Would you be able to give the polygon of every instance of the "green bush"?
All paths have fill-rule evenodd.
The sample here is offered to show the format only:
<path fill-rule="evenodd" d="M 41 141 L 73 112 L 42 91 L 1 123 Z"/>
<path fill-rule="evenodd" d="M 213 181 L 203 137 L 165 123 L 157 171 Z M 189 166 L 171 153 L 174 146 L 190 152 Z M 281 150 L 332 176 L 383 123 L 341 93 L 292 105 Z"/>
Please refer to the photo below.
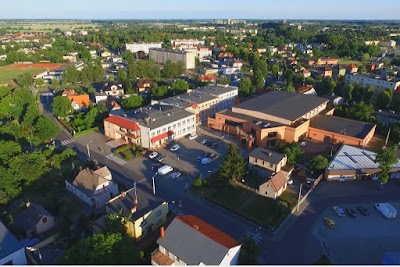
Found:
<path fill-rule="evenodd" d="M 49 149 L 45 149 L 42 153 L 46 158 L 50 157 L 53 153 L 53 150 Z"/>
<path fill-rule="evenodd" d="M 114 154 L 116 155 L 124 152 L 129 149 L 129 146 L 127 145 L 123 145 L 119 147 L 114 150 L 113 153 Z"/>
<path fill-rule="evenodd" d="M 203 184 L 203 179 L 202 179 L 198 177 L 199 178 L 196 178 L 193 182 L 193 186 L 197 187 L 201 187 Z"/>

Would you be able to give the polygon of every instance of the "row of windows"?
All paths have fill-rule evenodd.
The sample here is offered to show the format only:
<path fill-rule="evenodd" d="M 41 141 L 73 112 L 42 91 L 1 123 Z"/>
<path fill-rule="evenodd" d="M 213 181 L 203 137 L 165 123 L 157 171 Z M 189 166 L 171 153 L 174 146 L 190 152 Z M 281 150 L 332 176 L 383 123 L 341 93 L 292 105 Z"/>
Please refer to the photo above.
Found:
<path fill-rule="evenodd" d="M 272 168 L 273 166 L 274 168 L 274 164 L 270 162 L 266 162 L 263 160 L 259 160 L 256 158 L 253 158 L 253 162 L 255 163 L 259 163 L 257 162 L 259 161 L 260 164 L 261 162 L 263 166 L 267 166 Z"/>

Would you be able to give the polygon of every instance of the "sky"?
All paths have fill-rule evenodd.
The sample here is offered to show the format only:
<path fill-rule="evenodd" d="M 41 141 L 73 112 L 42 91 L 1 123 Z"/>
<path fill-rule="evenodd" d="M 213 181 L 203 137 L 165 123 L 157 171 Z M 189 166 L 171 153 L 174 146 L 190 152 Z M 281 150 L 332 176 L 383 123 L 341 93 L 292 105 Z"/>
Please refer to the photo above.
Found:
<path fill-rule="evenodd" d="M 357 20 L 361 19 L 382 20 L 400 20 L 400 0 L 394 0 L 275 0 L 147 0 L 118 0 L 114 1 L 106 0 L 1 0 L 0 13 L 0 19 L 218 19 L 288 19 L 340 19 Z"/>

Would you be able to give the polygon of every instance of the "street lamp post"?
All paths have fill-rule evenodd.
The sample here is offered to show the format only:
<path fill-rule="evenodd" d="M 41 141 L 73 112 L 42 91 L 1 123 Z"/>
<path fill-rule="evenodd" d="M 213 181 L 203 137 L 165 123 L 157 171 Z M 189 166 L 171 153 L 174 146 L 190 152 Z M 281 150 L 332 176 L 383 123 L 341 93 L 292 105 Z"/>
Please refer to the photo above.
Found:
<path fill-rule="evenodd" d="M 90 152 L 89 145 L 92 141 L 91 139 L 87 144 L 87 152 L 89 159 L 91 157 Z"/>
<path fill-rule="evenodd" d="M 179 171 L 179 159 L 181 158 L 177 157 L 176 160 L 177 158 L 177 167 L 176 167 Z"/>
<path fill-rule="evenodd" d="M 300 201 L 302 189 L 303 183 L 300 184 L 298 199 L 297 204 L 296 211 L 299 211 Z"/>
<path fill-rule="evenodd" d="M 152 182 L 153 192 L 154 196 L 156 194 L 155 181 L 155 177 L 158 173 L 157 171 L 152 177 Z"/>

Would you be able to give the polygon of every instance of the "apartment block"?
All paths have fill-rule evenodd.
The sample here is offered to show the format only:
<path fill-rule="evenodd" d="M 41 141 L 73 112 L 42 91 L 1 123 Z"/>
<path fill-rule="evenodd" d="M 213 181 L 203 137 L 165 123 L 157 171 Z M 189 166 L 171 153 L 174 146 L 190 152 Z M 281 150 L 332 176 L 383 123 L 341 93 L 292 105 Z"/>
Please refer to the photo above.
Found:
<path fill-rule="evenodd" d="M 150 48 L 149 51 L 149 58 L 153 60 L 157 63 L 160 64 L 165 64 L 169 59 L 172 63 L 176 63 L 180 61 L 184 63 L 185 69 L 194 69 L 195 67 L 195 61 L 196 53 L 186 51 L 174 50 L 155 48 Z"/>

